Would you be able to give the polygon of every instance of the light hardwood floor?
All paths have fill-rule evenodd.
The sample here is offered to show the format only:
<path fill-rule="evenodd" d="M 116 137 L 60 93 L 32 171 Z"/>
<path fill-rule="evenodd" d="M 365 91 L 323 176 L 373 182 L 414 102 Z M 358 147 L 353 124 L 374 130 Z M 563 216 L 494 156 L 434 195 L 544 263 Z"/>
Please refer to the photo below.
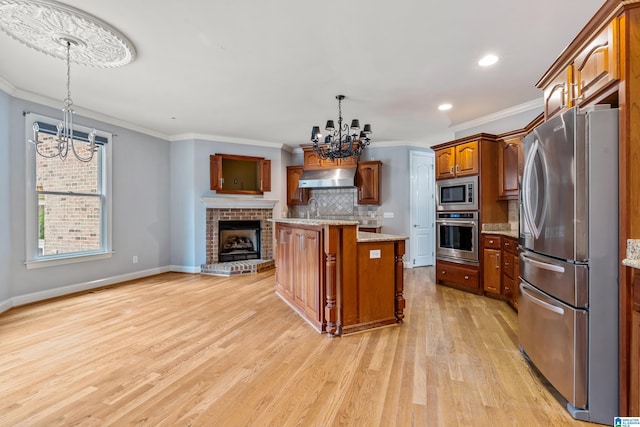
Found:
<path fill-rule="evenodd" d="M 405 270 L 405 324 L 333 339 L 317 333 L 274 294 L 274 271 L 230 278 L 174 273 L 168 273 L 94 291 L 16 308 L 0 315 L 0 426 L 115 425 L 184 426 L 526 426 L 592 425 L 573 420 L 522 358 L 517 349 L 517 316 L 505 303 L 433 284 L 433 267 Z"/>

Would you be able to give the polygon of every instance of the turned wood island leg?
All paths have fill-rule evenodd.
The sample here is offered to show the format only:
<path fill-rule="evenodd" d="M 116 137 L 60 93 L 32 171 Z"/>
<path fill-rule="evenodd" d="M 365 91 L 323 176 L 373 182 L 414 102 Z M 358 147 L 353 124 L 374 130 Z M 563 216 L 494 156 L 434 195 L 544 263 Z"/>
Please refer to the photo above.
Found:
<path fill-rule="evenodd" d="M 325 231 L 324 235 L 325 239 L 324 245 L 325 251 L 325 281 L 326 285 L 325 292 L 326 295 L 325 316 L 326 325 L 325 330 L 329 337 L 333 337 L 337 334 L 341 334 L 337 320 L 337 306 L 336 302 L 337 288 L 337 259 L 336 255 L 337 249 L 337 244 L 339 237 L 339 229 L 332 227 L 325 227 Z"/>
<path fill-rule="evenodd" d="M 405 240 L 401 240 L 395 242 L 395 314 L 397 323 L 402 323 L 404 318 L 404 310 L 406 303 L 403 294 L 404 288 L 403 281 L 404 273 L 403 256 L 405 252 Z"/>

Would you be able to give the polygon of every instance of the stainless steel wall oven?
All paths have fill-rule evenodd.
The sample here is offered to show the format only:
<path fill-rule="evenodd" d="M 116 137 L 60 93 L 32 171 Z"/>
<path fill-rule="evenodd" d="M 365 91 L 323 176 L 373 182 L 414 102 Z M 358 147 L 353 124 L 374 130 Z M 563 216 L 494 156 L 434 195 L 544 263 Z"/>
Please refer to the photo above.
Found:
<path fill-rule="evenodd" d="M 478 263 L 478 212 L 437 212 L 436 228 L 437 240 L 436 254 L 438 258 L 443 260 L 462 263 Z"/>

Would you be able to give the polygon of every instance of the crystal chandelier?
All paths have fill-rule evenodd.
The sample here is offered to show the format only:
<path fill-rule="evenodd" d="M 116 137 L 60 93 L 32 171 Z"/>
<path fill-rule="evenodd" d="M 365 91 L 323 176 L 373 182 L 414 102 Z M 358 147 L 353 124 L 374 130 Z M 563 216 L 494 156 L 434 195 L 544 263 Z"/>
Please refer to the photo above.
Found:
<path fill-rule="evenodd" d="M 73 102 L 71 98 L 70 81 L 70 50 L 72 45 L 76 45 L 76 42 L 70 39 L 62 39 L 61 41 L 66 43 L 67 89 L 67 96 L 64 101 L 63 116 L 62 121 L 57 124 L 57 133 L 54 141 L 55 145 L 50 153 L 42 151 L 39 147 L 44 143 L 38 139 L 39 126 L 37 122 L 33 125 L 34 138 L 28 141 L 34 144 L 38 155 L 48 158 L 59 157 L 63 160 L 67 157 L 70 147 L 75 157 L 82 162 L 90 162 L 93 158 L 95 152 L 97 151 L 95 142 L 96 130 L 94 129 L 88 134 L 87 138 L 89 145 L 87 156 L 82 156 L 76 148 L 75 144 L 74 135 L 73 116 L 74 112 L 72 108 Z M 86 144 L 83 140 L 81 143 Z"/>
<path fill-rule="evenodd" d="M 338 122 L 338 127 L 335 128 L 333 120 L 328 120 L 324 129 L 329 133 L 324 139 L 321 144 L 321 136 L 319 126 L 313 126 L 311 134 L 311 140 L 313 143 L 313 148 L 322 159 L 337 159 L 351 157 L 359 157 L 370 142 L 368 135 L 372 133 L 370 124 L 365 124 L 361 131 L 358 118 L 351 121 L 351 126 L 343 122 L 341 107 L 342 100 L 345 99 L 345 95 L 337 95 L 339 113 Z"/>

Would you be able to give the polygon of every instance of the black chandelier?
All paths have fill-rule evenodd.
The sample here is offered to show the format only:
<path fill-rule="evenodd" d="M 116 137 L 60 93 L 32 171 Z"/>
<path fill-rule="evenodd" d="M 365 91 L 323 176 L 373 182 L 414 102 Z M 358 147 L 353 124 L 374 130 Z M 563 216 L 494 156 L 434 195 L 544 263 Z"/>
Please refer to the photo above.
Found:
<path fill-rule="evenodd" d="M 338 127 L 335 128 L 333 120 L 328 120 L 325 129 L 329 134 L 324 139 L 321 144 L 321 136 L 319 126 L 313 126 L 311 134 L 311 140 L 313 143 L 313 148 L 322 159 L 337 159 L 351 157 L 359 157 L 365 148 L 370 142 L 368 135 L 372 133 L 370 124 L 365 124 L 361 131 L 358 118 L 351 121 L 351 126 L 343 122 L 341 110 L 341 103 L 345 96 L 343 95 L 337 95 L 339 111 Z"/>

